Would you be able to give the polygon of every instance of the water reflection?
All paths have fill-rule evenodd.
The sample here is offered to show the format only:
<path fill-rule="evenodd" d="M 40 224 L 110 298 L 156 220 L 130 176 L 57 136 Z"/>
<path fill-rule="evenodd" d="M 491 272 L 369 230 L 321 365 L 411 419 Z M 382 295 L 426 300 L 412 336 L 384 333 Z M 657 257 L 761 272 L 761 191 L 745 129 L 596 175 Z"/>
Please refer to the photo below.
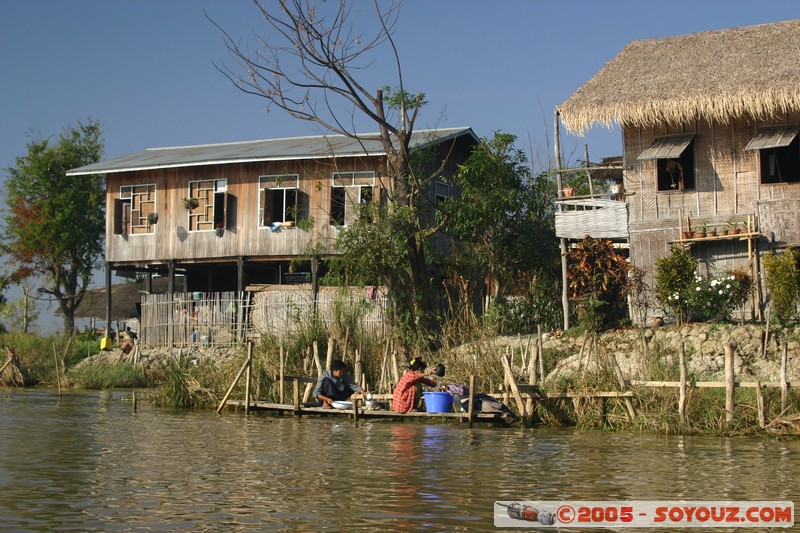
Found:
<path fill-rule="evenodd" d="M 282 531 L 364 530 L 411 531 L 422 529 L 457 531 L 494 531 L 492 513 L 494 500 L 524 500 L 797 499 L 800 443 L 795 440 L 773 440 L 644 436 L 558 430 L 532 430 L 384 422 L 354 422 L 338 418 L 316 419 L 158 410 L 142 403 L 134 414 L 127 392 L 68 393 L 60 400 L 51 391 L 2 389 L 0 397 L 0 530 L 29 531 Z"/>

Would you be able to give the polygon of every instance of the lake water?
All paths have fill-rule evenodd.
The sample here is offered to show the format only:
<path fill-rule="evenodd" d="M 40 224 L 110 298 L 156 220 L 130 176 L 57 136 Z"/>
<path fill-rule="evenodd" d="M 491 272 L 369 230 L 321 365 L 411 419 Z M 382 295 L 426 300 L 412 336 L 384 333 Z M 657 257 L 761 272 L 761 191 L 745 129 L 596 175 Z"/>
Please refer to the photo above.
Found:
<path fill-rule="evenodd" d="M 494 531 L 493 504 L 496 500 L 800 500 L 800 441 L 789 439 L 674 437 L 546 429 L 510 429 L 452 424 L 427 425 L 418 422 L 354 421 L 344 418 L 278 418 L 270 415 L 161 410 L 141 402 L 134 413 L 130 392 L 67 392 L 60 398 L 51 390 L 0 389 L 0 531 L 420 531 Z"/>

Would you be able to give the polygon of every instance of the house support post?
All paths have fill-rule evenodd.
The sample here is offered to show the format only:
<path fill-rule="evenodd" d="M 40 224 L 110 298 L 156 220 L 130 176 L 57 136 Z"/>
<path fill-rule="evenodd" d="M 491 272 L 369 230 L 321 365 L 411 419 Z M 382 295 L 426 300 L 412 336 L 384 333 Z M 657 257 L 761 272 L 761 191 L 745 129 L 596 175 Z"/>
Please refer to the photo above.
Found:
<path fill-rule="evenodd" d="M 112 306 L 111 283 L 112 264 L 106 260 L 105 265 L 105 332 L 104 337 L 109 339 L 110 335 L 111 310 Z"/>
<path fill-rule="evenodd" d="M 171 297 L 174 295 L 175 289 L 175 265 L 173 260 L 169 260 L 167 264 L 168 266 L 168 292 Z M 174 318 L 177 314 L 173 311 L 170 315 L 171 318 L 168 322 L 168 344 L 171 349 L 174 344 L 174 329 L 176 325 Z M 170 299 L 174 301 L 173 297 Z"/>
<path fill-rule="evenodd" d="M 240 256 L 237 259 L 237 298 L 236 325 L 237 337 L 241 342 L 243 334 L 243 314 L 244 292 L 244 258 Z"/>
<path fill-rule="evenodd" d="M 566 240 L 560 237 L 561 266 L 562 274 L 562 298 L 563 320 L 563 330 L 568 330 L 570 326 L 569 317 L 568 282 L 566 256 Z M 558 197 L 561 198 L 563 191 L 560 146 L 559 119 L 559 112 L 556 111 L 554 117 L 554 140 L 555 154 L 556 174 Z"/>
<path fill-rule="evenodd" d="M 318 271 L 318 256 L 314 254 L 311 259 L 312 290 L 312 316 L 316 317 L 317 315 L 318 296 L 319 292 L 318 277 L 317 275 Z"/>

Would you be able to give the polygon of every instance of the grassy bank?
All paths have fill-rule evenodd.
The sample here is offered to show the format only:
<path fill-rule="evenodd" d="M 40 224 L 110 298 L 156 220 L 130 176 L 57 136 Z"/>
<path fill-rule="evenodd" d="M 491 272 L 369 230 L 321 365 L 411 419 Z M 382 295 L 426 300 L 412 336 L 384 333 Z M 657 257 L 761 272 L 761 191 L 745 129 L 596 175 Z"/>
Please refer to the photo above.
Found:
<path fill-rule="evenodd" d="M 580 398 L 537 401 L 533 419 L 538 424 L 618 431 L 636 431 L 672 434 L 768 434 L 759 424 L 755 389 L 737 389 L 733 423 L 726 422 L 724 389 L 689 389 L 684 422 L 678 416 L 678 390 L 633 387 L 636 416 L 631 419 L 624 401 L 615 399 L 602 400 L 579 396 L 596 391 L 617 391 L 621 388 L 611 360 L 613 341 L 600 341 L 592 352 L 586 354 L 586 364 L 572 372 L 552 373 L 573 359 L 586 344 L 580 330 L 563 335 L 564 342 L 551 348 L 546 342 L 543 354 L 544 374 L 551 376 L 540 385 L 544 393 L 571 391 Z M 83 359 L 100 351 L 98 341 L 17 335 L 0 335 L 0 344 L 15 347 L 21 382 L 16 385 L 56 387 L 56 360 L 62 387 L 99 388 L 149 388 L 143 396 L 159 406 L 208 409 L 217 407 L 246 358 L 245 346 L 230 358 L 194 360 L 188 354 L 170 359 L 166 364 L 145 370 L 126 363 L 74 366 Z M 391 341 L 379 341 L 345 321 L 332 328 L 313 323 L 286 338 L 263 337 L 253 348 L 250 390 L 253 399 L 276 402 L 281 398 L 278 381 L 282 351 L 285 375 L 317 376 L 316 358 L 324 365 L 330 348 L 332 358 L 343 359 L 352 370 L 358 358 L 370 389 L 375 392 L 389 392 L 393 381 L 392 360 L 397 360 L 400 374 L 410 354 L 400 352 Z M 501 338 L 472 327 L 469 336 L 452 334 L 443 336 L 443 347 L 436 352 L 423 355 L 431 368 L 441 362 L 448 368 L 443 383 L 468 383 L 470 375 L 476 378 L 476 392 L 502 393 L 504 374 L 500 357 L 511 357 L 517 383 L 527 383 L 530 357 L 536 345 L 536 337 Z M 680 375 L 675 347 L 652 342 L 626 348 L 639 365 L 633 379 L 676 381 Z M 775 432 L 795 433 L 800 425 L 797 413 L 800 393 L 790 389 L 788 412 L 780 412 L 780 389 L 764 389 L 767 422 Z M 232 392 L 231 398 L 244 398 L 245 384 L 242 378 Z M 292 384 L 287 383 L 283 400 L 290 401 Z M 702 380 L 704 376 L 691 373 L 688 380 Z M 512 398 L 510 408 L 520 411 Z M 383 378 L 383 390 L 378 390 Z"/>

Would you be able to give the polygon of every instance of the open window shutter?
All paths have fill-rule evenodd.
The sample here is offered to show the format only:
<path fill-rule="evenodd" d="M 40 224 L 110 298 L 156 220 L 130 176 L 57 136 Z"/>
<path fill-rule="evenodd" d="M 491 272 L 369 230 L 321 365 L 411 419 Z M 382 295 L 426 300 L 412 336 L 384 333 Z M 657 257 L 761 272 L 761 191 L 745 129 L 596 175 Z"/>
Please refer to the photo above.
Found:
<path fill-rule="evenodd" d="M 124 229 L 123 220 L 123 215 L 122 200 L 117 197 L 114 201 L 114 205 L 113 210 L 114 214 L 113 223 L 113 228 L 112 230 L 114 234 L 122 234 Z"/>
<path fill-rule="evenodd" d="M 272 211 L 273 209 L 272 192 L 270 189 L 261 189 L 262 197 L 261 201 L 263 208 L 263 216 L 262 223 L 265 227 L 271 225 L 272 221 Z"/>

